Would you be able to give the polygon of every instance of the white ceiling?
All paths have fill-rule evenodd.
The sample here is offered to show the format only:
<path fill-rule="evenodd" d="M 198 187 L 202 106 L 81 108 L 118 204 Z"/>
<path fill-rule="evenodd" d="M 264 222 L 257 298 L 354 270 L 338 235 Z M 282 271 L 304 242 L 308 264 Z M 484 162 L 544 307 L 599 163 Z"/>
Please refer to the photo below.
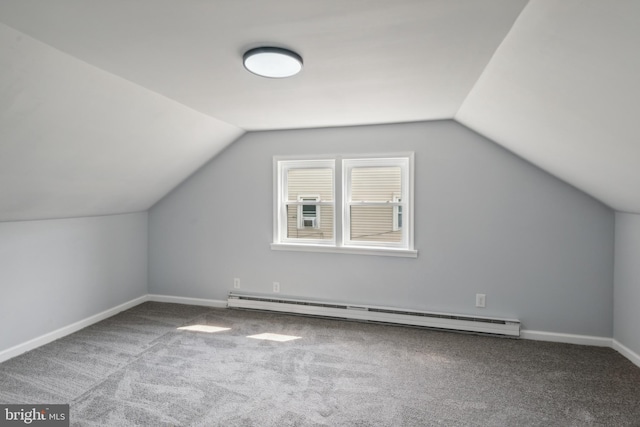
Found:
<path fill-rule="evenodd" d="M 632 128 L 632 117 L 638 109 L 640 62 L 636 49 L 640 43 L 640 3 L 635 0 L 350 0 L 93 0 L 0 0 L 0 53 L 0 220 L 90 215 L 145 210 L 198 167 L 247 130 L 333 126 L 454 118 L 619 210 L 640 212 L 640 168 L 634 167 L 640 150 Z M 293 48 L 304 57 L 305 69 L 296 77 L 280 80 L 262 79 L 242 69 L 241 58 L 244 50 L 264 44 Z"/>
<path fill-rule="evenodd" d="M 201 112 L 247 130 L 330 126 L 452 118 L 525 4 L 525 0 L 442 0 L 438 1 L 418 0 L 208 0 L 98 0 L 0 0 L 0 15 L 5 23 L 86 62 L 159 93 Z M 287 80 L 268 80 L 245 72 L 241 59 L 244 51 L 264 43 L 292 48 L 305 59 L 304 73 Z"/>

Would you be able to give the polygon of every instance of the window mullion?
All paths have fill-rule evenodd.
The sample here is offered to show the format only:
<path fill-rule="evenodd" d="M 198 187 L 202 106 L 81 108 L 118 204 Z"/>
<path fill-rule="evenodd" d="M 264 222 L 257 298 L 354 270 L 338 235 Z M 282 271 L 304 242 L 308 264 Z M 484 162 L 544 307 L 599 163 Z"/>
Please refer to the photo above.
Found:
<path fill-rule="evenodd" d="M 279 169 L 278 178 L 280 185 L 278 194 L 279 198 L 278 205 L 278 236 L 280 241 L 284 241 L 287 236 L 287 206 L 282 203 L 282 202 L 287 200 L 288 196 L 288 168 L 281 166 L 279 162 Z"/>
<path fill-rule="evenodd" d="M 343 246 L 348 244 L 350 237 L 350 176 L 349 178 L 350 169 L 347 163 L 344 159 L 340 159 L 340 164 L 341 174 L 336 174 L 340 176 L 340 183 L 339 190 L 342 194 L 340 200 L 342 201 L 341 212 L 342 217 L 340 235 L 340 241 Z"/>

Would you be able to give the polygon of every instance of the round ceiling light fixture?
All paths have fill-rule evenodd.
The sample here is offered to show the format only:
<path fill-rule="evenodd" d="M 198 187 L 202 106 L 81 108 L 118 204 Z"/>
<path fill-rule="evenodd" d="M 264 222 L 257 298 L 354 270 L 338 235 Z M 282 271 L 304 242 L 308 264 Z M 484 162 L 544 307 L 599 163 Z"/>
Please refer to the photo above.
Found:
<path fill-rule="evenodd" d="M 301 71 L 303 63 L 302 58 L 294 52 L 286 49 L 274 47 L 260 47 L 249 50 L 243 55 L 243 62 L 246 69 L 256 75 L 269 78 L 283 78 L 290 77 L 297 74 Z"/>

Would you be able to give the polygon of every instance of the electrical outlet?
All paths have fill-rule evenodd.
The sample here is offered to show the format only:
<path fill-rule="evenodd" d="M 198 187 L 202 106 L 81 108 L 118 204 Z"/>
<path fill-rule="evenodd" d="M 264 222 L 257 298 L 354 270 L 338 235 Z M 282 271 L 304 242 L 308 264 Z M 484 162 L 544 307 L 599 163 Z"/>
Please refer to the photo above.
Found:
<path fill-rule="evenodd" d="M 240 287 L 240 279 L 238 278 L 234 278 L 233 282 L 233 286 L 235 289 L 239 289 Z"/>
<path fill-rule="evenodd" d="M 273 292 L 277 293 L 280 292 L 280 283 L 278 282 L 273 282 Z"/>
<path fill-rule="evenodd" d="M 485 308 L 486 306 L 486 294 L 476 294 L 476 307 Z"/>

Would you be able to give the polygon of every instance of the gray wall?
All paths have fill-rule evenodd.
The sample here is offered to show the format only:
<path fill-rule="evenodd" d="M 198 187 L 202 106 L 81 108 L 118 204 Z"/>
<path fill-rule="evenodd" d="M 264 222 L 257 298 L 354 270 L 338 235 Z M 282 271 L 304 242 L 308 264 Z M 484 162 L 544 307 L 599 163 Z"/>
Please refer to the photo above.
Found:
<path fill-rule="evenodd" d="M 616 213 L 615 256 L 614 316 L 614 338 L 619 342 L 636 353 L 640 355 L 640 215 Z"/>
<path fill-rule="evenodd" d="M 0 326 L 0 351 L 71 324 L 146 294 L 147 282 L 147 213 L 125 215 L 71 219 L 0 223 Z"/>
<path fill-rule="evenodd" d="M 613 275 L 614 213 L 601 203 L 513 155 L 454 121 L 439 121 L 407 124 L 249 133 L 209 163 L 150 210 L 149 293 L 225 300 L 235 277 L 240 277 L 242 291 L 269 293 L 273 281 L 279 281 L 284 295 L 462 313 L 520 318 L 525 329 L 611 337 L 613 333 Z M 272 155 L 290 155 L 415 151 L 416 155 L 416 248 L 420 251 L 417 259 L 356 255 L 272 251 Z M 487 309 L 475 309 L 475 293 L 487 293 Z"/>

